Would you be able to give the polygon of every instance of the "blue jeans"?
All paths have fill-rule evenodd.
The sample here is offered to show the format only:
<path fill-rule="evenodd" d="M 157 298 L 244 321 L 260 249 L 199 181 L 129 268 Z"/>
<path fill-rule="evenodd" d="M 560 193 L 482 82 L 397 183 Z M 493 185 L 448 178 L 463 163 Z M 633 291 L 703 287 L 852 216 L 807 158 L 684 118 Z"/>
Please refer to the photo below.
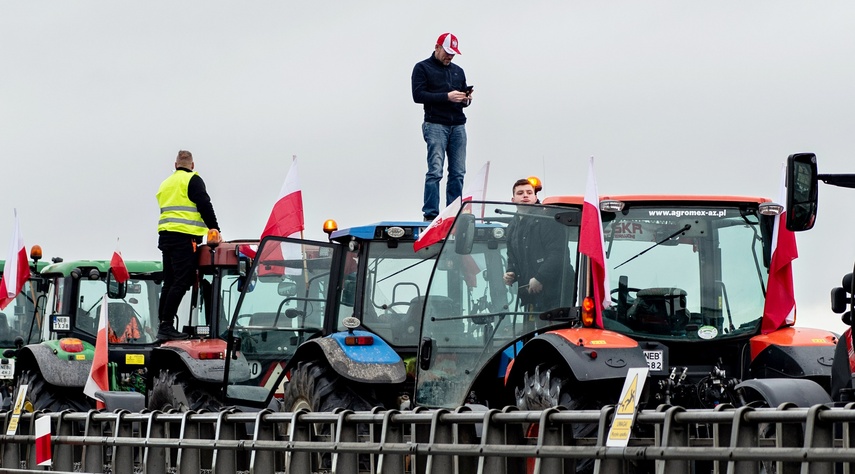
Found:
<path fill-rule="evenodd" d="M 462 194 L 465 169 L 467 136 L 464 125 L 451 126 L 425 122 L 422 127 L 424 139 L 427 145 L 427 162 L 428 170 L 425 176 L 424 201 L 422 212 L 425 217 L 434 217 L 439 214 L 440 182 L 443 175 L 443 168 L 446 155 L 448 156 L 448 180 L 446 186 L 446 206 L 450 204 Z"/>

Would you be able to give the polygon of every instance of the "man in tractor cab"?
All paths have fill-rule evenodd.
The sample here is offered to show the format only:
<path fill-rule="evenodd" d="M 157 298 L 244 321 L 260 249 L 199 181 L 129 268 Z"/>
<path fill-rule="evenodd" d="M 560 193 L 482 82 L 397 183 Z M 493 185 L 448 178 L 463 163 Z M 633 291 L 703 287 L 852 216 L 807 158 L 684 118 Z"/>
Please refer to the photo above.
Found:
<path fill-rule="evenodd" d="M 559 306 L 560 288 L 551 282 L 559 281 L 563 264 L 562 257 L 564 253 L 563 245 L 565 241 L 553 233 L 541 217 L 537 215 L 537 208 L 524 206 L 520 206 L 517 214 L 512 219 L 507 228 L 507 268 L 504 277 L 505 284 L 509 285 L 518 282 L 518 296 L 521 304 L 525 306 L 531 311 L 545 311 Z M 533 182 L 532 178 L 518 179 L 514 184 L 511 202 L 518 204 L 535 204 L 539 202 L 537 195 L 540 187 L 539 180 Z"/>
<path fill-rule="evenodd" d="M 159 305 L 159 326 L 157 337 L 159 341 L 186 339 L 188 335 L 176 330 L 174 323 L 180 303 L 187 291 L 193 284 L 198 263 L 197 246 L 202 243 L 202 238 L 212 230 L 219 231 L 217 219 L 203 180 L 194 170 L 194 161 L 190 151 L 180 150 L 175 162 L 175 172 L 162 182 L 156 196 L 161 212 L 158 226 L 159 240 L 158 246 L 163 256 L 163 285 Z"/>

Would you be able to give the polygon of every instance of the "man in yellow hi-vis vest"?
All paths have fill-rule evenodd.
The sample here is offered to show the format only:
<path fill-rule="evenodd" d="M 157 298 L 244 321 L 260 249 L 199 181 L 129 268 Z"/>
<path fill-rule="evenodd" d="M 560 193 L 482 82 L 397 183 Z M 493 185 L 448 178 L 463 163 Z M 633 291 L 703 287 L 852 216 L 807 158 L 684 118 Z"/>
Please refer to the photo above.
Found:
<path fill-rule="evenodd" d="M 189 335 L 175 329 L 174 324 L 180 303 L 189 288 L 193 285 L 198 264 L 197 247 L 211 228 L 219 231 L 217 219 L 203 180 L 194 170 L 193 155 L 188 151 L 180 150 L 176 159 L 174 173 L 162 182 L 157 193 L 157 198 L 160 209 L 160 217 L 158 227 L 159 238 L 158 246 L 163 256 L 163 284 L 159 304 L 159 317 L 160 323 L 157 335 L 159 341 L 186 339 Z"/>

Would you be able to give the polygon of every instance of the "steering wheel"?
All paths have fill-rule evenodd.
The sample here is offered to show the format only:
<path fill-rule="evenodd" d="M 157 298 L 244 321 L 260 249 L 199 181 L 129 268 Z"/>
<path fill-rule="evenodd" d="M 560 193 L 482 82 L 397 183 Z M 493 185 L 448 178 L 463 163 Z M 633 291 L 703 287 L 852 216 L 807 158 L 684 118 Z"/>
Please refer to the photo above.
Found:
<path fill-rule="evenodd" d="M 610 293 L 612 302 L 619 305 L 624 305 L 629 304 L 629 300 L 635 300 L 637 293 L 641 289 L 637 288 L 631 287 L 619 288 L 621 287 L 613 289 Z M 629 293 L 633 293 L 633 295 L 630 299 Z M 623 289 L 623 294 L 620 293 Z"/>

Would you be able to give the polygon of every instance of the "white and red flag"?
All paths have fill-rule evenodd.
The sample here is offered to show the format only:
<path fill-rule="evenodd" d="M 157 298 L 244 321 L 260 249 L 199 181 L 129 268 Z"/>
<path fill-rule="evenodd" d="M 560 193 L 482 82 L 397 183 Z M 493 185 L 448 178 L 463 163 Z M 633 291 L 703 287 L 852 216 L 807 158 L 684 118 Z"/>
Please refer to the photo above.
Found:
<path fill-rule="evenodd" d="M 459 197 L 453 201 L 453 202 L 440 212 L 440 214 L 436 217 L 419 237 L 413 245 L 414 251 L 416 251 L 443 240 L 447 235 L 454 222 L 455 218 L 461 207 L 461 198 Z"/>
<path fill-rule="evenodd" d="M 473 179 L 467 179 L 462 194 L 462 202 L 475 201 L 486 201 L 486 192 L 490 165 L 490 161 L 487 161 L 478 172 Z M 483 218 L 485 210 L 483 205 L 475 205 L 471 211 L 473 214 Z"/>
<path fill-rule="evenodd" d="M 792 269 L 792 263 L 798 256 L 795 234 L 783 225 L 786 221 L 786 210 L 775 217 L 772 240 L 771 259 L 767 284 L 763 317 L 760 331 L 764 334 L 772 332 L 785 325 L 791 325 L 795 323 L 796 307 Z M 782 168 L 779 203 L 786 203 L 786 171 Z"/>
<path fill-rule="evenodd" d="M 110 266 L 115 281 L 121 284 L 130 279 L 129 273 L 124 261 L 118 245 L 118 238 L 117 240 L 117 246 L 112 256 Z"/>
<path fill-rule="evenodd" d="M 106 293 L 102 300 L 99 317 L 99 324 L 92 364 L 89 375 L 84 386 L 84 394 L 91 398 L 98 400 L 95 396 L 96 391 L 109 391 L 108 358 L 108 301 Z M 101 406 L 102 404 L 99 400 L 97 405 Z"/>
<path fill-rule="evenodd" d="M 604 239 L 602 219 L 599 207 L 599 198 L 594 169 L 594 158 L 590 157 L 582 215 L 579 243 L 579 251 L 587 256 L 590 262 L 591 272 L 596 313 L 596 322 L 599 327 L 603 328 L 602 309 L 610 306 L 611 302 L 604 247 Z"/>
<path fill-rule="evenodd" d="M 30 276 L 27 253 L 23 241 L 17 216 L 17 211 L 15 209 L 14 214 L 14 229 L 9 249 L 5 263 L 2 280 L 0 280 L 0 310 L 4 309 L 19 293 Z"/>
<path fill-rule="evenodd" d="M 51 448 L 51 417 L 48 415 L 40 415 L 35 422 L 35 429 L 36 441 L 35 445 L 36 451 L 36 464 L 39 466 L 50 466 L 52 461 Z"/>
<path fill-rule="evenodd" d="M 304 230 L 304 221 L 301 189 L 299 183 L 296 157 L 294 157 L 277 201 L 274 205 L 266 225 L 261 235 L 260 240 L 269 235 L 287 237 Z"/>

